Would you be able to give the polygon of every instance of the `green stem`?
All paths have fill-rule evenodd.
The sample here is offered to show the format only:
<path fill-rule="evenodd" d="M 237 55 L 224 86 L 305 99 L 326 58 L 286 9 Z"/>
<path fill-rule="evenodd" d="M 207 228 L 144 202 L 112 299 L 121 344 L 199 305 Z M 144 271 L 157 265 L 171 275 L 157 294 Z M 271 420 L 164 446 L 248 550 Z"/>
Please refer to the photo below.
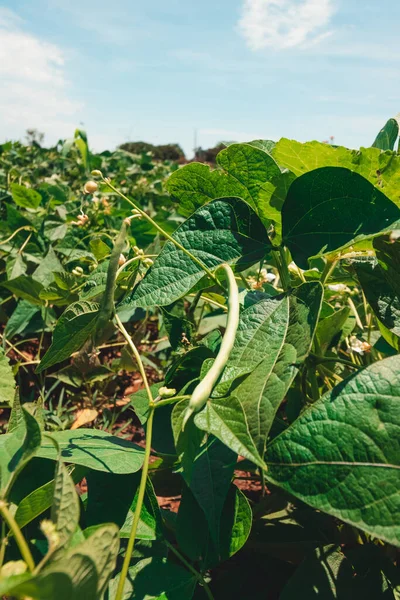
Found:
<path fill-rule="evenodd" d="M 194 568 L 176 548 L 167 540 L 164 540 L 167 546 L 197 579 L 202 586 L 209 600 L 214 600 L 213 595 L 208 585 L 201 574 Z"/>
<path fill-rule="evenodd" d="M 321 276 L 320 283 L 325 284 L 328 280 L 329 278 L 336 266 L 338 261 L 336 260 L 331 261 L 327 260 L 326 264 Z"/>
<path fill-rule="evenodd" d="M 108 181 L 103 177 L 102 178 L 103 182 L 118 195 L 127 202 L 136 210 L 162 235 L 188 256 L 192 260 L 203 270 L 204 270 L 211 279 L 218 285 L 220 284 L 217 279 L 213 273 L 198 259 L 189 251 L 163 229 L 145 212 L 126 196 L 123 194 Z"/>
<path fill-rule="evenodd" d="M 148 473 L 151 450 L 153 423 L 155 409 L 155 405 L 143 364 L 139 353 L 129 334 L 126 330 L 119 317 L 116 313 L 115 318 L 119 329 L 126 340 L 136 360 L 142 377 L 149 401 L 149 414 L 146 431 L 146 443 L 144 460 L 139 488 L 137 503 L 127 548 L 121 572 L 116 595 L 115 600 L 121 600 L 123 596 L 124 587 L 129 568 L 130 562 L 132 557 L 137 530 L 146 490 L 146 485 Z"/>
<path fill-rule="evenodd" d="M 129 539 L 116 593 L 115 600 L 122 600 L 126 578 L 128 574 L 130 564 L 134 548 L 135 540 L 141 512 L 145 495 L 151 449 L 153 422 L 155 410 L 154 403 L 151 403 L 150 405 L 146 431 L 146 443 L 144 460 L 138 494 L 137 503 Z"/>
<path fill-rule="evenodd" d="M 250 290 L 251 288 L 250 284 L 247 281 L 242 273 L 239 273 L 239 276 L 244 285 L 246 289 Z"/>
<path fill-rule="evenodd" d="M 285 250 L 283 246 L 279 246 L 278 250 L 279 252 L 279 257 L 276 256 L 276 261 L 280 279 L 283 290 L 286 291 L 291 287 L 290 272 L 289 274 L 288 266 L 286 258 Z"/>
<path fill-rule="evenodd" d="M 314 402 L 318 400 L 320 396 L 317 378 L 316 374 L 314 370 L 309 370 L 308 372 L 308 376 L 311 387 L 312 398 Z"/>
<path fill-rule="evenodd" d="M 228 308 L 226 305 L 223 305 L 218 302 L 203 295 L 201 295 L 200 298 L 209 304 L 214 305 L 214 306 L 223 310 L 226 312 L 227 312 Z M 188 294 L 189 297 L 195 296 L 195 294 Z"/>
<path fill-rule="evenodd" d="M 309 354 L 311 355 L 309 356 L 315 360 L 316 364 L 322 363 L 339 363 L 351 368 L 359 368 L 357 365 L 350 361 L 345 360 L 338 357 L 324 357 L 313 354 Z"/>
<path fill-rule="evenodd" d="M 7 505 L 5 501 L 1 499 L 0 504 L 0 513 L 10 530 L 13 534 L 22 556 L 24 560 L 27 565 L 30 572 L 33 572 L 35 568 L 35 564 L 31 553 L 27 543 L 18 525 L 13 516 L 9 510 Z"/>
<path fill-rule="evenodd" d="M 115 314 L 115 318 L 118 327 L 128 344 L 137 362 L 139 369 L 146 391 L 149 400 L 149 404 L 153 405 L 154 403 L 152 395 L 146 373 L 139 353 L 131 337 L 127 331 L 119 318 L 118 314 Z"/>
<path fill-rule="evenodd" d="M 363 331 L 364 329 L 364 327 L 356 307 L 353 301 L 349 296 L 348 298 L 348 303 L 355 317 L 358 327 Z"/>
<path fill-rule="evenodd" d="M 158 401 L 155 401 L 155 403 L 154 407 L 157 408 L 177 403 L 179 401 L 190 398 L 190 395 L 183 395 L 179 396 L 176 396 L 171 398 Z"/>

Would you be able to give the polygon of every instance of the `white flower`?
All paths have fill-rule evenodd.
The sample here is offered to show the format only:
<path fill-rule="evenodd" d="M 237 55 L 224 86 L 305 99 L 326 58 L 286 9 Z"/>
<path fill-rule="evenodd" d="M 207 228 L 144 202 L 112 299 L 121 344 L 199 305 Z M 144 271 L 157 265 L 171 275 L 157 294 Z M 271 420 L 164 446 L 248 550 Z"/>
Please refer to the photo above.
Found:
<path fill-rule="evenodd" d="M 341 293 L 349 293 L 352 291 L 344 284 L 339 283 L 337 284 L 332 284 L 327 286 L 329 290 L 334 292 Z"/>

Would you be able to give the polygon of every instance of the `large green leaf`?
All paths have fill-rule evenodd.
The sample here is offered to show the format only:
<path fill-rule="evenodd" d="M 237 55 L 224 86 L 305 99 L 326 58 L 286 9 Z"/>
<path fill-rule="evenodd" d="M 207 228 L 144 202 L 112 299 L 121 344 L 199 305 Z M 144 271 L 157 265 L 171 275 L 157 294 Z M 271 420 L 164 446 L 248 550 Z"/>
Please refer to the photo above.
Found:
<path fill-rule="evenodd" d="M 15 381 L 11 366 L 9 365 L 9 361 L 3 350 L 4 349 L 0 349 L 0 379 L 2 384 L 0 390 L 0 404 L 12 405 L 14 400 L 15 390 Z"/>
<path fill-rule="evenodd" d="M 377 136 L 372 146 L 381 150 L 393 150 L 397 139 L 399 135 L 399 125 L 397 119 L 392 118 L 387 121 L 385 125 L 380 131 Z"/>
<path fill-rule="evenodd" d="M 231 396 L 223 398 L 212 398 L 203 410 L 195 416 L 195 423 L 199 428 L 212 433 L 238 454 L 242 455 L 261 467 L 265 466 L 263 456 L 268 435 L 277 410 L 283 399 L 298 370 L 297 366 L 305 359 L 311 347 L 322 301 L 322 287 L 317 281 L 304 284 L 282 300 L 279 309 L 282 313 L 279 321 L 275 320 L 276 314 L 271 313 L 263 325 L 263 342 L 264 352 L 262 360 L 254 370 L 231 392 Z M 259 338 L 255 343 L 254 352 L 257 353 Z M 253 353 L 251 343 L 246 352 Z"/>
<path fill-rule="evenodd" d="M 191 163 L 173 173 L 166 182 L 166 186 L 169 192 L 179 203 L 179 211 L 186 216 L 192 214 L 196 209 L 214 199 L 224 197 L 240 197 L 258 212 L 258 198 L 264 183 L 272 181 L 280 175 L 280 169 L 271 156 L 261 148 L 247 144 L 231 144 L 217 155 L 217 163 L 222 170 L 212 170 L 206 165 L 199 163 Z"/>
<path fill-rule="evenodd" d="M 400 209 L 381 192 L 365 179 L 356 173 L 344 168 L 325 167 L 315 170 L 300 177 L 293 182 L 290 188 L 282 210 L 283 240 L 290 250 L 293 258 L 297 265 L 304 269 L 308 269 L 308 258 L 323 253 L 327 253 L 390 229 L 395 222 L 400 219 Z"/>
<path fill-rule="evenodd" d="M 396 204 L 400 207 L 400 201 L 398 191 L 400 183 L 400 156 L 395 152 L 388 151 L 384 152 L 377 148 L 363 148 L 359 150 L 352 150 L 339 146 L 334 146 L 318 142 L 302 143 L 284 138 L 279 141 L 271 152 L 278 164 L 289 169 L 298 176 L 318 168 L 330 166 L 335 167 L 345 167 L 361 175 L 381 191 Z"/>
<path fill-rule="evenodd" d="M 36 191 L 30 188 L 20 185 L 16 183 L 12 183 L 10 187 L 13 200 L 17 205 L 23 208 L 27 208 L 34 209 L 38 208 L 42 200 L 42 196 Z"/>
<path fill-rule="evenodd" d="M 70 357 L 72 353 L 80 349 L 95 329 L 99 308 L 99 304 L 87 301 L 79 301 L 69 306 L 64 312 L 57 323 L 53 335 L 53 342 L 43 358 L 36 371 L 38 373 L 57 363 L 62 361 Z"/>
<path fill-rule="evenodd" d="M 213 393 L 213 397 L 219 397 L 227 394 L 232 383 L 238 378 L 248 374 L 268 356 L 274 355 L 275 350 L 279 352 L 286 334 L 289 316 L 289 300 L 287 296 L 277 296 L 275 297 L 266 297 L 246 308 L 241 314 L 233 348 L 218 384 Z"/>
<path fill-rule="evenodd" d="M 214 201 L 199 209 L 176 230 L 173 237 L 211 271 L 224 262 L 236 265 L 237 270 L 242 270 L 262 259 L 271 247 L 266 231 L 260 220 L 248 205 L 236 198 L 226 198 Z M 156 305 L 168 305 L 180 298 L 190 290 L 204 277 L 205 273 L 201 267 L 169 240 L 151 268 L 121 307 L 148 307 Z"/>
<path fill-rule="evenodd" d="M 61 457 L 64 462 L 85 466 L 94 470 L 124 474 L 137 472 L 142 466 L 144 453 L 143 449 L 133 443 L 100 430 L 80 428 L 76 430 L 54 432 L 52 436 L 59 446 L 61 451 Z M 37 456 L 57 460 L 57 451 L 51 440 L 44 438 Z"/>
<path fill-rule="evenodd" d="M 400 546 L 400 356 L 394 356 L 374 364 L 344 381 L 309 408 L 285 431 L 276 438 L 267 449 L 266 462 L 268 466 L 267 476 L 269 480 L 317 509 L 327 512 L 394 545 Z"/>

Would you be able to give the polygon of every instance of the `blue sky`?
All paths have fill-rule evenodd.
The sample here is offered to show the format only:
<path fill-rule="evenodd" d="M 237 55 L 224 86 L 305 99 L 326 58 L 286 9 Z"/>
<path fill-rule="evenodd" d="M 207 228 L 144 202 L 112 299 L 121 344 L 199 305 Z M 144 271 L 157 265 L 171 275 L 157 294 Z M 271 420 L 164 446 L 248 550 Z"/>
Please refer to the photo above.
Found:
<path fill-rule="evenodd" d="M 400 112 L 400 55 L 398 40 L 400 3 L 395 0 L 204 0 L 22 0 L 0 1 L 0 139 L 22 139 L 26 129 L 35 127 L 46 134 L 45 144 L 71 135 L 76 126 L 85 126 L 94 149 L 113 148 L 124 141 L 141 139 L 155 143 L 179 142 L 190 156 L 196 129 L 198 144 L 207 147 L 221 140 L 276 139 L 285 136 L 304 141 L 314 139 L 323 140 L 333 135 L 337 143 L 354 147 L 370 144 L 384 121 Z"/>

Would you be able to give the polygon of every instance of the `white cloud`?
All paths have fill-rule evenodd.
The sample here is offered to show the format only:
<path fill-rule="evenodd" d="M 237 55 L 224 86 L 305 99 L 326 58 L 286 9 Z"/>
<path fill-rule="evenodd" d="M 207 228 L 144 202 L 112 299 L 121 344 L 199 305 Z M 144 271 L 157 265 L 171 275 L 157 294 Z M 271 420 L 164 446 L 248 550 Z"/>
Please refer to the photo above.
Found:
<path fill-rule="evenodd" d="M 313 44 L 317 43 L 331 33 L 326 29 L 334 13 L 334 0 L 245 0 L 238 26 L 240 32 L 252 50 L 260 50 L 266 48 L 282 49 Z"/>
<path fill-rule="evenodd" d="M 78 121 L 78 114 L 82 105 L 69 97 L 67 80 L 65 74 L 65 57 L 63 51 L 57 46 L 44 41 L 24 31 L 23 22 L 15 13 L 8 9 L 0 8 L 0 77 L 2 81 L 2 92 L 0 96 L 0 113 L 2 117 L 2 138 L 14 139 L 23 137 L 25 130 L 29 128 L 35 128 L 42 131 L 54 141 L 60 138 L 71 134 Z"/>

